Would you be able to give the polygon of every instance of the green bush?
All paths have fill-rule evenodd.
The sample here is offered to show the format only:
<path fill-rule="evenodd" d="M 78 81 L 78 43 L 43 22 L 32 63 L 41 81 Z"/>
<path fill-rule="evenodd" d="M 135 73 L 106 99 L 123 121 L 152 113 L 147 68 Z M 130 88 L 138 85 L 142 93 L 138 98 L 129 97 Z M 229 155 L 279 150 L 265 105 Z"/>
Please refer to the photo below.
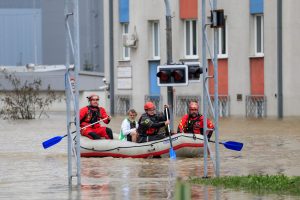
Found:
<path fill-rule="evenodd" d="M 4 70 L 3 72 L 5 79 L 12 85 L 12 90 L 8 90 L 3 88 L 4 95 L 0 98 L 2 106 L 0 109 L 0 114 L 1 118 L 6 119 L 34 119 L 38 116 L 39 119 L 43 115 L 49 117 L 46 112 L 55 100 L 61 101 L 61 97 L 53 92 L 49 84 L 45 95 L 41 95 L 40 87 L 43 85 L 41 79 L 36 79 L 32 82 L 26 81 L 22 83 L 19 77 L 16 76 L 15 73 L 9 73 Z"/>

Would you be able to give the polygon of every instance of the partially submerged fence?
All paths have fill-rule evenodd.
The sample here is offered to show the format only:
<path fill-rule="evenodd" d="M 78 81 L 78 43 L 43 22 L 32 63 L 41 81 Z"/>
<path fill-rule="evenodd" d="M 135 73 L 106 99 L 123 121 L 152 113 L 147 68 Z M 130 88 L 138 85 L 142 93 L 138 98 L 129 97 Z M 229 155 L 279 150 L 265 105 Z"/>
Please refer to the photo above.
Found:
<path fill-rule="evenodd" d="M 122 115 L 126 115 L 127 111 L 132 107 L 132 99 L 131 95 L 116 95 L 116 105 L 115 103 L 116 109 L 115 108 L 116 112 L 116 113 Z"/>
<path fill-rule="evenodd" d="M 246 117 L 255 117 L 257 118 L 262 117 L 266 117 L 267 113 L 267 109 L 266 104 L 267 103 L 266 96 L 262 95 L 249 95 L 247 96 L 246 97 Z"/>

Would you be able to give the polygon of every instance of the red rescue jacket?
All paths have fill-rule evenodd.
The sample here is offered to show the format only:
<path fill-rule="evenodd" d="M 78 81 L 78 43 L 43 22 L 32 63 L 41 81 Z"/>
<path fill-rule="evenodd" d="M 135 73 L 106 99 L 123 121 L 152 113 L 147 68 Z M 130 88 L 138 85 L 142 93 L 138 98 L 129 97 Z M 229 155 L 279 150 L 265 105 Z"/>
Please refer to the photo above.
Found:
<path fill-rule="evenodd" d="M 193 118 L 187 114 L 183 116 L 178 126 L 177 132 L 182 133 L 188 133 L 203 134 L 203 116 L 199 114 L 199 115 Z M 211 120 L 207 119 L 207 128 L 212 129 L 214 129 L 214 126 Z"/>
<path fill-rule="evenodd" d="M 101 119 L 105 119 L 105 120 L 102 121 L 106 124 L 108 124 L 110 120 L 106 119 L 108 116 L 104 108 L 100 107 L 97 107 L 87 106 L 80 109 L 80 126 L 81 128 L 88 125 L 96 122 L 100 120 Z M 96 127 L 101 127 L 100 123 L 97 123 L 91 127 L 98 128 Z"/>

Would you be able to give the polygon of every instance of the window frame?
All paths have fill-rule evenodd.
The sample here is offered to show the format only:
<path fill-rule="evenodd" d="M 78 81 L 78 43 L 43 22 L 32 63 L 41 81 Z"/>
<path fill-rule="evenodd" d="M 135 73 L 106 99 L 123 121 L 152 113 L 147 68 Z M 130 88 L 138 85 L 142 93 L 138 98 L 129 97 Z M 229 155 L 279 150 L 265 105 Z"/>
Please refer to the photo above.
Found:
<path fill-rule="evenodd" d="M 153 59 L 158 59 L 156 60 L 160 59 L 160 26 L 159 21 L 154 21 L 151 23 L 152 31 L 152 55 Z"/>
<path fill-rule="evenodd" d="M 228 56 L 228 38 L 227 21 L 225 17 L 225 26 L 220 28 L 218 28 L 218 58 L 227 58 Z M 224 35 L 223 32 L 225 32 L 225 37 L 222 35 Z M 223 46 L 224 44 L 225 46 L 225 48 L 223 48 Z M 225 51 L 223 54 L 223 50 Z M 225 41 L 225 44 L 224 43 Z"/>
<path fill-rule="evenodd" d="M 128 61 L 126 60 L 130 60 L 130 47 L 124 47 L 122 44 L 122 59 Z M 129 23 L 121 23 L 122 29 L 122 39 L 123 41 L 123 36 L 124 34 L 128 34 L 129 32 Z"/>
<path fill-rule="evenodd" d="M 264 56 L 264 18 L 262 14 L 255 14 L 254 17 L 254 52 L 255 56 Z M 262 18 L 261 19 L 260 28 L 260 35 L 261 41 L 260 46 L 261 50 L 259 53 L 258 48 L 258 17 Z"/>
<path fill-rule="evenodd" d="M 196 19 L 187 19 L 189 20 L 184 20 L 184 54 L 185 58 L 190 59 L 194 59 L 199 57 L 198 52 L 198 24 Z M 187 46 L 188 44 L 187 37 L 189 34 L 189 46 Z M 187 27 L 189 26 L 189 33 L 187 33 Z M 188 49 L 190 53 L 188 55 Z M 195 54 L 192 52 L 196 51 Z M 195 23 L 195 29 L 194 26 L 193 26 Z M 187 24 L 188 22 L 189 24 L 188 26 Z M 195 44 L 195 48 L 194 50 L 194 46 Z"/>

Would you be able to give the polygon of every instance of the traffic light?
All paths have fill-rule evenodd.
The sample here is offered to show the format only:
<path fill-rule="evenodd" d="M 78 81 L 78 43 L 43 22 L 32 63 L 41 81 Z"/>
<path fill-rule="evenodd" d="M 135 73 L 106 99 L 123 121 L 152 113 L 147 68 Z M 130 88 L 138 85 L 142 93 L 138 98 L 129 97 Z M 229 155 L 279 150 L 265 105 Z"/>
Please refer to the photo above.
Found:
<path fill-rule="evenodd" d="M 199 82 L 200 80 L 200 76 L 203 72 L 203 70 L 201 66 L 200 67 L 200 62 L 187 62 L 184 64 L 188 66 L 188 81 L 191 82 Z"/>
<path fill-rule="evenodd" d="M 158 66 L 157 69 L 157 82 L 158 86 L 184 86 L 188 85 L 188 69 L 187 65 L 165 65 L 163 66 Z"/>
<path fill-rule="evenodd" d="M 211 13 L 211 28 L 221 28 L 225 27 L 225 23 L 224 10 L 222 9 L 218 9 L 216 10 L 212 10 Z M 214 18 L 216 19 L 214 23 Z"/>

